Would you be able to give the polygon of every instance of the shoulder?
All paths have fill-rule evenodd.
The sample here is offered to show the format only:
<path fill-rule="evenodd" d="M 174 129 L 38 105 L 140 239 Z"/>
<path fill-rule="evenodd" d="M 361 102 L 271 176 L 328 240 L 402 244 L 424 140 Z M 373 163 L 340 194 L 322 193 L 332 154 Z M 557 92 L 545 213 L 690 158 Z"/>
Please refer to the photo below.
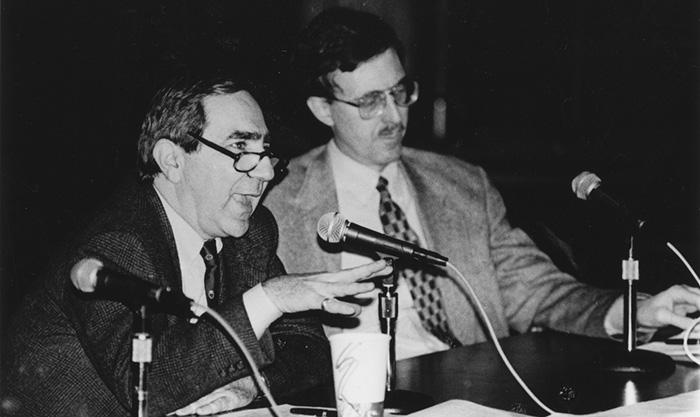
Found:
<path fill-rule="evenodd" d="M 290 160 L 288 167 L 288 173 L 286 177 L 284 177 L 284 182 L 288 183 L 296 181 L 304 177 L 308 170 L 312 168 L 316 164 L 325 160 L 325 154 L 326 146 L 325 144 L 312 149 L 305 153 Z"/>
<path fill-rule="evenodd" d="M 271 208 L 274 213 L 276 207 L 297 196 L 303 185 L 308 179 L 310 172 L 318 169 L 323 166 L 325 159 L 325 153 L 326 145 L 322 145 L 290 160 L 285 175 L 274 182 L 267 191 L 264 200 L 265 205 Z"/>
<path fill-rule="evenodd" d="M 490 187 L 490 181 L 484 169 L 477 165 L 472 164 L 453 156 L 412 148 L 404 148 L 402 156 L 402 160 L 409 174 L 413 173 L 426 179 L 427 182 L 438 184 L 452 184 L 459 188 L 477 188 Z"/>
<path fill-rule="evenodd" d="M 170 258 L 169 243 L 173 245 L 172 231 L 168 228 L 164 211 L 152 186 L 134 182 L 130 180 L 122 184 L 113 195 L 68 238 L 63 248 L 65 256 L 70 259 L 85 257 L 94 257 L 114 267 L 144 278 L 157 275 L 158 268 L 166 268 Z"/>

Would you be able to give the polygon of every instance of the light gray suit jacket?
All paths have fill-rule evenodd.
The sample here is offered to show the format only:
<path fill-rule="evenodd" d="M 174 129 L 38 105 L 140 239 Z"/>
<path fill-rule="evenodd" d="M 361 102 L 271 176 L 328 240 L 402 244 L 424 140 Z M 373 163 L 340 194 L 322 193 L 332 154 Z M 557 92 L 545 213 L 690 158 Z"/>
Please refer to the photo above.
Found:
<path fill-rule="evenodd" d="M 401 162 L 418 197 L 418 213 L 426 239 L 426 248 L 444 255 L 466 278 L 474 289 L 499 337 L 508 336 L 511 331 L 526 332 L 534 325 L 573 333 L 607 338 L 604 328 L 605 313 L 620 293 L 591 287 L 558 270 L 546 254 L 540 251 L 524 232 L 509 225 L 503 200 L 482 169 L 455 158 L 404 147 Z M 278 254 L 289 272 L 339 270 L 341 245 L 332 246 L 318 238 L 316 228 L 318 220 L 327 212 L 339 211 L 332 171 L 325 144 L 291 161 L 288 176 L 270 190 L 264 201 L 279 222 L 280 234 Z M 438 280 L 451 329 L 462 344 L 470 344 L 486 340 L 485 330 L 464 284 L 449 271 L 453 277 Z"/>

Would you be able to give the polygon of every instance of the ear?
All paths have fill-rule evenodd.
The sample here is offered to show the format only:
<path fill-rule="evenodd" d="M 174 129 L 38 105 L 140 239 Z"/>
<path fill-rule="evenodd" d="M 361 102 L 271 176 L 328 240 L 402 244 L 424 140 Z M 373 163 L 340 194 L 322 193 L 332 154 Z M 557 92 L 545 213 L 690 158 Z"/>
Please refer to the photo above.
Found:
<path fill-rule="evenodd" d="M 154 159 L 159 166 L 163 175 L 172 183 L 177 183 L 181 181 L 182 177 L 182 171 L 184 164 L 184 150 L 173 142 L 168 139 L 161 138 L 157 141 L 153 150 L 153 155 Z"/>
<path fill-rule="evenodd" d="M 327 99 L 320 97 L 309 97 L 307 100 L 307 105 L 315 117 L 320 121 L 326 125 L 331 127 L 335 124 L 332 117 L 331 106 Z"/>

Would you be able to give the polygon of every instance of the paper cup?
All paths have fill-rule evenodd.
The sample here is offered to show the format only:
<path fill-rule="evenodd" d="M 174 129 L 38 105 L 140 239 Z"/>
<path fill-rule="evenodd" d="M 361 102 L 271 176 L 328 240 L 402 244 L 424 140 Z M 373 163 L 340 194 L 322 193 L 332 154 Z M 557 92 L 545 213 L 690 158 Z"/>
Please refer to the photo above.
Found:
<path fill-rule="evenodd" d="M 329 337 L 332 359 L 336 404 L 339 417 L 382 417 L 386 387 L 387 366 L 390 336 L 379 333 L 339 333 Z"/>

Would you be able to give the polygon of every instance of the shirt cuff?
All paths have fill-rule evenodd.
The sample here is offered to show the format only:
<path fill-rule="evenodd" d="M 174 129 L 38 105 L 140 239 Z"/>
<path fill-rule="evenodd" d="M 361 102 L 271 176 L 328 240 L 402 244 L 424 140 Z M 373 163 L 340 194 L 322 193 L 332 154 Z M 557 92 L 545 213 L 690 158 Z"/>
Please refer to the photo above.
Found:
<path fill-rule="evenodd" d="M 261 284 L 258 284 L 247 291 L 242 295 L 243 303 L 254 331 L 258 339 L 260 339 L 269 326 L 276 320 L 282 316 L 282 312 L 274 305 L 264 291 Z"/>
<path fill-rule="evenodd" d="M 605 316 L 604 327 L 607 334 L 612 338 L 619 339 L 620 335 L 624 334 L 624 328 L 620 328 L 616 323 L 622 325 L 624 322 L 624 296 L 620 296 L 612 305 Z M 637 332 L 649 337 L 641 337 L 648 339 L 657 329 L 644 327 L 637 325 Z M 648 299 L 651 295 L 644 293 L 637 293 L 637 302 Z"/>

